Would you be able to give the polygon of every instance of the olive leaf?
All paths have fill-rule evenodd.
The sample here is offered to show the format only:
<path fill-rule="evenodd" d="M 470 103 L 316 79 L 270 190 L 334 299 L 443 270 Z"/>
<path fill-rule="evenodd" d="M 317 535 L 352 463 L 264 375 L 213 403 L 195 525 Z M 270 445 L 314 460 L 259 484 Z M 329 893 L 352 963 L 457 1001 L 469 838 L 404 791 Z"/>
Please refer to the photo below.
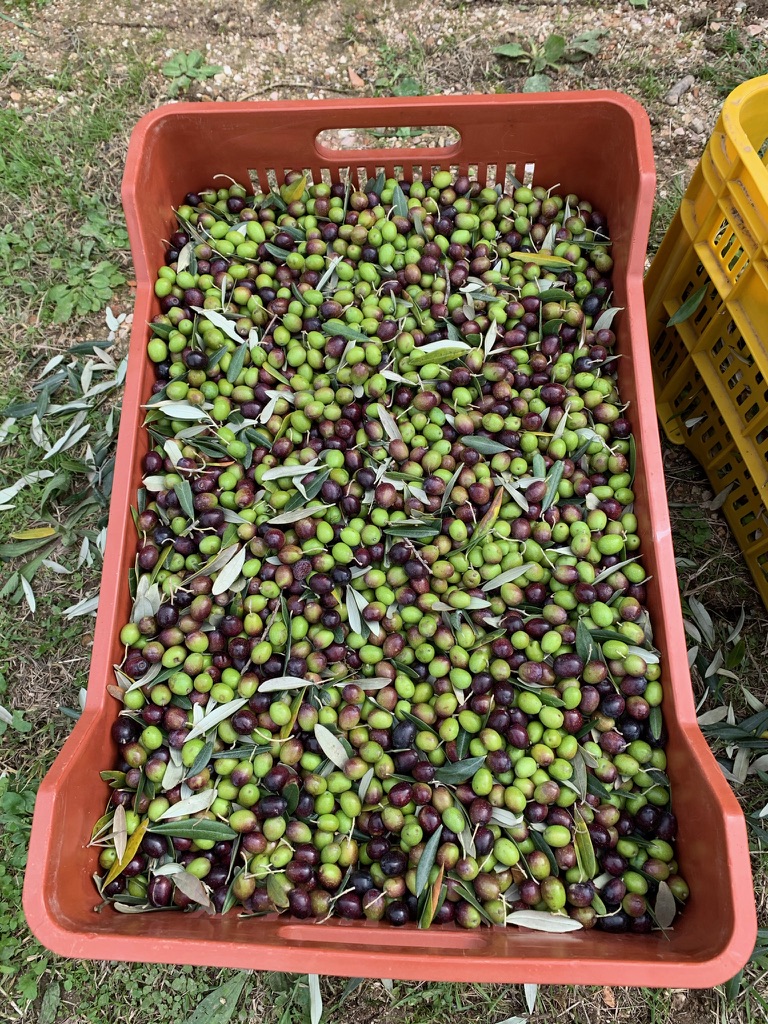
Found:
<path fill-rule="evenodd" d="M 182 1024 L 228 1024 L 236 1010 L 241 1004 L 241 996 L 245 985 L 249 977 L 247 971 L 241 971 L 232 979 L 215 988 L 198 1003 L 193 1012 Z"/>
<path fill-rule="evenodd" d="M 363 805 L 371 782 L 374 776 L 374 768 L 370 767 L 366 772 L 360 781 L 358 789 L 358 797 Z"/>
<path fill-rule="evenodd" d="M 315 516 L 319 516 L 332 506 L 329 504 L 323 504 L 309 507 L 304 507 L 283 512 L 278 515 L 273 517 L 268 521 L 270 525 L 284 525 L 311 518 Z"/>
<path fill-rule="evenodd" d="M 316 458 L 305 464 L 295 466 L 291 465 L 276 466 L 265 471 L 263 475 L 262 480 L 269 482 L 278 479 L 307 476 L 315 470 L 318 464 L 318 459 Z"/>
<path fill-rule="evenodd" d="M 415 884 L 415 895 L 419 897 L 429 883 L 429 875 L 434 864 L 440 844 L 443 828 L 442 823 L 430 837 L 425 845 L 417 866 Z"/>
<path fill-rule="evenodd" d="M 516 503 L 523 511 L 528 512 L 530 506 L 524 494 L 507 479 L 502 476 L 493 477 L 493 482 L 503 487 Z M 518 479 L 518 483 L 522 482 Z"/>
<path fill-rule="evenodd" d="M 460 460 L 459 463 L 446 486 L 443 495 L 440 507 L 440 514 L 442 514 L 450 498 L 451 493 L 462 471 L 465 467 Z"/>
<path fill-rule="evenodd" d="M 515 911 L 507 916 L 505 923 L 532 930 L 554 933 L 564 933 L 579 930 L 583 927 L 581 923 L 567 916 L 539 911 L 533 910 L 529 911 Z"/>
<path fill-rule="evenodd" d="M 233 714 L 247 702 L 247 698 L 237 698 L 233 700 L 218 706 L 207 714 L 197 723 L 193 726 L 188 735 L 187 739 L 193 739 L 204 734 L 225 720 Z"/>
<path fill-rule="evenodd" d="M 285 878 L 284 873 L 279 875 L 272 873 L 267 875 L 267 893 L 274 906 L 281 909 L 287 909 L 290 904 L 285 888 L 279 881 L 279 877 Z"/>
<path fill-rule="evenodd" d="M 472 350 L 472 346 L 464 342 L 458 341 L 437 341 L 422 346 L 412 351 L 408 358 L 411 365 L 417 368 L 427 364 L 444 364 L 460 358 L 467 352 Z"/>
<path fill-rule="evenodd" d="M 513 252 L 507 257 L 511 260 L 517 260 L 526 263 L 530 263 L 548 269 L 554 269 L 559 270 L 565 268 L 573 268 L 573 263 L 565 258 L 552 255 L 535 253 Z M 536 90 L 527 90 L 530 91 L 538 91 Z"/>
<path fill-rule="evenodd" d="M 594 644 L 591 632 L 582 619 L 579 619 L 576 626 L 576 636 L 575 643 L 578 656 L 585 663 L 591 660 L 594 648 Z"/>
<path fill-rule="evenodd" d="M 498 518 L 503 500 L 504 496 L 504 490 L 497 488 L 495 495 L 488 510 L 475 528 L 470 541 L 470 545 L 474 547 L 492 531 Z"/>
<path fill-rule="evenodd" d="M 646 663 L 652 665 L 659 664 L 660 660 L 660 654 L 654 650 L 650 650 L 629 644 L 628 648 L 629 654 L 640 656 Z"/>
<path fill-rule="evenodd" d="M 599 583 L 611 576 L 612 574 L 621 570 L 626 566 L 636 562 L 643 556 L 640 555 L 635 555 L 624 560 L 601 571 L 594 579 L 594 584 Z"/>
<path fill-rule="evenodd" d="M 674 326 L 688 319 L 696 311 L 706 295 L 707 285 L 705 284 L 691 294 L 688 298 L 670 318 L 667 322 L 666 327 Z"/>
<path fill-rule="evenodd" d="M 392 200 L 392 206 L 399 217 L 407 218 L 409 214 L 409 209 L 406 197 L 400 185 L 396 183 L 393 189 Z"/>
<path fill-rule="evenodd" d="M 594 332 L 604 329 L 609 329 L 616 315 L 623 310 L 623 307 L 612 307 L 603 311 L 596 322 L 594 324 L 592 328 Z"/>
<path fill-rule="evenodd" d="M 574 843 L 577 860 L 584 880 L 592 879 L 597 872 L 597 863 L 594 848 L 587 824 L 578 808 L 574 805 L 573 816 L 575 824 L 575 830 Z"/>
<path fill-rule="evenodd" d="M 485 582 L 482 589 L 485 592 L 496 589 L 504 585 L 513 581 L 526 573 L 533 567 L 535 563 L 529 562 L 506 571 L 497 576 L 492 579 Z"/>
<path fill-rule="evenodd" d="M 322 332 L 329 336 L 340 336 L 351 340 L 363 342 L 370 342 L 371 339 L 364 333 L 349 326 L 343 321 L 336 319 L 329 319 L 322 324 Z"/>
<path fill-rule="evenodd" d="M 382 425 L 390 440 L 402 440 L 402 435 L 396 421 L 389 411 L 380 404 L 376 404 L 373 408 L 376 412 Z"/>
<path fill-rule="evenodd" d="M 118 861 L 122 861 L 124 857 L 127 843 L 127 822 L 125 809 L 122 804 L 118 804 L 116 808 L 112 824 L 113 830 L 113 834 L 114 846 Z"/>
<path fill-rule="evenodd" d="M 323 1012 L 323 1002 L 320 989 L 319 976 L 315 974 L 308 974 L 308 982 L 310 1002 L 310 1024 L 320 1024 Z"/>
<path fill-rule="evenodd" d="M 519 825 L 523 820 L 522 815 L 517 815 L 510 811 L 504 808 L 494 807 L 490 819 L 491 822 L 505 828 L 513 828 Z"/>
<path fill-rule="evenodd" d="M 362 621 L 358 607 L 356 597 L 356 593 L 352 587 L 348 585 L 346 591 L 346 606 L 348 617 L 349 626 L 353 634 L 362 635 L 363 628 Z"/>
<path fill-rule="evenodd" d="M 136 828 L 128 840 L 122 856 L 115 861 L 103 881 L 103 886 L 105 887 L 121 874 L 136 854 L 147 830 L 149 823 L 149 819 L 143 819 Z"/>
<path fill-rule="evenodd" d="M 246 342 L 242 342 L 236 349 L 231 358 L 226 374 L 226 378 L 229 383 L 235 384 L 244 366 L 246 356 L 248 353 L 248 346 Z"/>
<path fill-rule="evenodd" d="M 494 923 L 483 906 L 478 900 L 472 887 L 464 881 L 457 884 L 456 889 L 465 900 L 478 911 L 483 921 L 489 924 Z"/>
<path fill-rule="evenodd" d="M 376 178 L 369 178 L 366 183 L 363 190 L 368 194 L 373 193 L 380 199 L 381 195 L 386 183 L 386 176 L 384 170 L 380 170 L 377 174 Z"/>
<path fill-rule="evenodd" d="M 188 402 L 169 402 L 163 401 L 152 406 L 152 410 L 159 410 L 162 414 L 170 419 L 177 420 L 201 420 L 209 418 L 205 408 L 193 405 Z M 210 409 L 210 404 L 206 406 Z"/>
<path fill-rule="evenodd" d="M 191 306 L 193 310 L 203 316 L 207 319 L 232 340 L 240 344 L 243 340 L 236 330 L 233 321 L 217 311 L 196 306 Z"/>
<path fill-rule="evenodd" d="M 392 680 L 386 677 L 373 677 L 367 678 L 363 677 L 361 678 L 347 678 L 334 681 L 331 685 L 341 686 L 352 685 L 357 685 L 366 691 L 371 690 L 378 690 L 392 684 Z"/>
<path fill-rule="evenodd" d="M 305 192 L 307 185 L 307 177 L 303 175 L 289 184 L 284 185 L 280 190 L 281 196 L 285 203 L 289 205 L 300 200 Z"/>
<path fill-rule="evenodd" d="M 186 816 L 208 810 L 217 797 L 216 788 L 195 793 L 190 796 L 171 805 L 159 816 L 158 821 L 167 820 L 174 818 Z"/>
<path fill-rule="evenodd" d="M 319 745 L 326 757 L 335 764 L 337 768 L 343 769 L 349 758 L 346 749 L 338 738 L 326 727 L 319 723 L 314 726 L 314 735 Z"/>
<path fill-rule="evenodd" d="M 180 838 L 199 839 L 216 842 L 236 839 L 237 833 L 224 823 L 207 819 L 186 819 L 181 821 L 169 820 L 161 822 L 150 822 L 150 831 L 154 834 Z"/>
<path fill-rule="evenodd" d="M 156 615 L 160 607 L 162 600 L 158 583 L 151 583 L 149 576 L 143 575 L 139 578 L 130 620 L 137 624 L 142 618 Z"/>
<path fill-rule="evenodd" d="M 339 254 L 334 257 L 331 261 L 318 282 L 317 286 L 317 290 L 321 292 L 332 276 L 338 264 L 343 257 Z"/>
<path fill-rule="evenodd" d="M 564 473 L 565 465 L 564 461 L 557 461 L 551 468 L 547 476 L 546 483 L 546 488 L 541 507 L 543 512 L 549 509 L 555 501 L 558 494 L 558 489 Z"/>
<path fill-rule="evenodd" d="M 162 911 L 166 911 L 170 908 L 157 907 L 144 903 L 133 904 L 125 902 L 129 897 L 125 894 L 121 894 L 120 897 L 112 901 L 111 904 L 114 910 L 120 913 L 129 915 L 136 914 L 150 913 Z"/>
<path fill-rule="evenodd" d="M 183 871 L 174 873 L 172 877 L 174 885 L 191 900 L 202 907 L 212 909 L 213 906 L 210 897 L 210 893 L 208 889 L 199 878 L 184 869 Z"/>
<path fill-rule="evenodd" d="M 192 490 L 188 480 L 183 479 L 177 484 L 175 484 L 173 489 L 179 501 L 181 508 L 190 520 L 195 520 L 195 513 Z"/>
<path fill-rule="evenodd" d="M 473 778 L 477 771 L 485 762 L 485 756 L 480 756 L 453 763 L 446 763 L 435 771 L 435 780 L 446 785 L 457 785 Z"/>
<path fill-rule="evenodd" d="M 276 259 L 279 259 L 284 261 L 291 255 L 290 251 L 265 241 L 264 246 L 267 252 Z"/>
<path fill-rule="evenodd" d="M 418 210 L 414 209 L 410 216 L 415 230 L 418 235 L 425 239 L 427 238 L 424 228 L 421 216 Z"/>
<path fill-rule="evenodd" d="M 209 763 L 212 757 L 214 744 L 210 740 L 204 744 L 187 773 L 187 777 L 191 778 L 200 773 Z"/>
<path fill-rule="evenodd" d="M 510 447 L 492 439 L 481 436 L 466 435 L 459 438 L 460 443 L 484 455 L 492 455 L 512 451 Z"/>
<path fill-rule="evenodd" d="M 241 546 L 231 557 L 225 566 L 220 570 L 212 587 L 212 595 L 217 596 L 224 593 L 231 588 L 240 575 L 242 569 L 247 557 L 248 551 L 247 546 Z"/>
<path fill-rule="evenodd" d="M 573 768 L 572 783 L 582 802 L 586 799 L 587 791 L 587 765 L 583 751 L 579 748 L 571 763 Z"/>
<path fill-rule="evenodd" d="M 303 688 L 316 685 L 309 680 L 303 678 L 292 676 L 279 676 L 262 681 L 259 685 L 258 690 L 259 693 L 266 693 Z"/>
<path fill-rule="evenodd" d="M 539 296 L 540 302 L 561 301 L 573 301 L 573 295 L 561 288 L 546 287 L 550 283 L 539 278 L 536 283 L 541 290 Z"/>
<path fill-rule="evenodd" d="M 658 885 L 658 891 L 654 907 L 654 915 L 660 927 L 663 929 L 670 927 L 674 920 L 677 910 L 674 896 L 667 882 L 662 880 Z"/>

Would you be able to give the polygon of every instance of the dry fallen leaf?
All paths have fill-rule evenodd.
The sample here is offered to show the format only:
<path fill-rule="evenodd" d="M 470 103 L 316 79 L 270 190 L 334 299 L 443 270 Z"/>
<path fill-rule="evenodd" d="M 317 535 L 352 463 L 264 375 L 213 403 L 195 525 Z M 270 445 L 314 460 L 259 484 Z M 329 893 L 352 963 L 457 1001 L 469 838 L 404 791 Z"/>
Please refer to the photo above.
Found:
<path fill-rule="evenodd" d="M 616 1000 L 612 987 L 604 986 L 602 990 L 602 999 L 606 1006 L 612 1009 L 616 1008 Z"/>
<path fill-rule="evenodd" d="M 363 79 L 351 68 L 348 69 L 348 74 L 351 85 L 356 89 L 363 89 L 367 86 Z"/>

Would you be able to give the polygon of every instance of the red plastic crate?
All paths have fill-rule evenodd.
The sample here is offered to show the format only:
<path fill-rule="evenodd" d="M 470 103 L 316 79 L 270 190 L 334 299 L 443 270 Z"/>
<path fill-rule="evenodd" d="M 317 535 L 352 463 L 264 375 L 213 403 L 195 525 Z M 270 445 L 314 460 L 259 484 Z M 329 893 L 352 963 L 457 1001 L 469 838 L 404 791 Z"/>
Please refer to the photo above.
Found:
<path fill-rule="evenodd" d="M 634 101 L 613 92 L 591 92 L 532 96 L 450 97 L 259 104 L 178 104 L 147 114 L 133 132 L 122 190 L 138 283 L 100 604 L 85 712 L 41 786 L 33 823 L 24 906 L 31 929 L 48 948 L 68 956 L 410 979 L 708 987 L 734 976 L 751 953 L 757 928 L 744 819 L 696 724 L 665 494 L 643 304 L 642 275 L 654 187 L 652 148 L 647 116 Z M 349 169 L 354 181 L 385 172 L 430 176 L 433 167 L 475 169 L 481 181 L 504 181 L 512 165 L 518 178 L 528 178 L 535 162 L 535 182 L 587 197 L 607 213 L 613 241 L 615 304 L 626 309 L 617 320 L 620 385 L 638 440 L 636 504 L 647 572 L 655 579 L 648 596 L 657 645 L 663 653 L 669 773 L 679 825 L 679 862 L 692 891 L 689 903 L 672 932 L 619 937 L 595 931 L 553 935 L 502 927 L 468 932 L 448 925 L 424 931 L 369 922 L 306 923 L 280 918 L 207 917 L 203 912 L 124 916 L 109 908 L 93 913 L 98 898 L 91 880 L 99 851 L 85 847 L 93 824 L 103 811 L 108 792 L 97 773 L 115 757 L 109 729 L 119 709 L 105 688 L 122 653 L 118 634 L 129 613 L 127 575 L 135 554 L 135 534 L 129 509 L 141 480 L 140 458 L 147 449 L 141 405 L 150 393 L 154 369 L 146 358 L 147 323 L 158 308 L 152 287 L 172 221 L 171 209 L 186 192 L 208 186 L 218 172 L 245 183 L 254 173 L 263 188 L 289 168 L 336 180 Z M 457 130 L 461 141 L 441 149 L 336 151 L 316 142 L 321 129 L 447 125 Z"/>

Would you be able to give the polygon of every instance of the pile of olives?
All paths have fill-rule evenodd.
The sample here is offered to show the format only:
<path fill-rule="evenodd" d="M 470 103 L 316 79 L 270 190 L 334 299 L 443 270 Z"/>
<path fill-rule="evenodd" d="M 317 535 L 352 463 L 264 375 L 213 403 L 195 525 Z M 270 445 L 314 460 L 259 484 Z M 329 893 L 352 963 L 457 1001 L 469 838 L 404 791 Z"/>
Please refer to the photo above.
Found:
<path fill-rule="evenodd" d="M 494 925 L 557 917 L 575 928 L 644 933 L 669 924 L 689 891 L 677 868 L 662 715 L 662 670 L 652 640 L 634 501 L 634 441 L 617 385 L 607 218 L 587 201 L 538 186 L 485 187 L 477 180 L 438 170 L 430 180 L 324 184 L 290 172 L 279 189 L 253 195 L 237 184 L 186 195 L 154 286 L 159 306 L 147 348 L 156 379 L 145 409 L 149 443 L 134 518 L 138 536 L 131 619 L 119 635 L 126 652 L 111 691 L 123 705 L 111 731 L 117 749 L 108 810 L 94 828 L 103 899 L 134 909 L 168 907 L 419 924 Z"/>

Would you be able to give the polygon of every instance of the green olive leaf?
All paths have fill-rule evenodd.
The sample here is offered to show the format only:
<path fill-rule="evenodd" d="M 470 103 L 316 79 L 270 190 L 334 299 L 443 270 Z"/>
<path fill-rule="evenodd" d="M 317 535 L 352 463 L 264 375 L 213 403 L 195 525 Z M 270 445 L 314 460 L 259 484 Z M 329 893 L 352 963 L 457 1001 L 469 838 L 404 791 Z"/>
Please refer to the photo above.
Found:
<path fill-rule="evenodd" d="M 691 294 L 685 302 L 680 307 L 675 314 L 670 317 L 666 325 L 667 327 L 674 326 L 690 318 L 698 308 L 705 297 L 708 286 L 705 284 Z"/>
<path fill-rule="evenodd" d="M 485 762 L 485 755 L 472 758 L 452 763 L 448 762 L 436 770 L 435 775 L 436 780 L 446 785 L 457 785 L 473 778 L 477 771 Z"/>
<path fill-rule="evenodd" d="M 417 368 L 429 364 L 441 365 L 457 360 L 473 349 L 466 342 L 453 341 L 447 342 L 439 341 L 427 344 L 413 350 L 408 357 L 410 365 Z"/>
<path fill-rule="evenodd" d="M 512 451 L 510 447 L 492 439 L 481 436 L 466 435 L 459 438 L 460 443 L 484 455 L 492 455 Z"/>
<path fill-rule="evenodd" d="M 235 384 L 244 366 L 246 356 L 249 352 L 247 342 L 243 342 L 236 349 L 231 358 L 226 374 L 226 378 L 229 383 Z"/>
<path fill-rule="evenodd" d="M 179 483 L 174 485 L 174 491 L 179 501 L 181 508 L 190 520 L 195 520 L 195 513 L 192 490 L 188 480 L 182 479 Z"/>
<path fill-rule="evenodd" d="M 579 748 L 571 763 L 573 769 L 572 782 L 582 802 L 586 799 L 587 793 L 587 766 L 585 758 L 581 748 Z"/>
<path fill-rule="evenodd" d="M 392 206 L 398 216 L 408 219 L 409 213 L 409 209 L 406 197 L 400 185 L 396 183 L 393 189 L 392 202 Z"/>
<path fill-rule="evenodd" d="M 557 461 L 552 466 L 547 476 L 546 483 L 546 488 L 541 507 L 543 512 L 549 509 L 553 504 L 558 495 L 558 489 L 562 479 L 566 464 L 562 461 Z"/>
<path fill-rule="evenodd" d="M 201 772 L 210 762 L 213 752 L 214 743 L 208 740 L 204 745 L 187 773 L 188 777 L 193 777 Z"/>
<path fill-rule="evenodd" d="M 224 823 L 207 819 L 186 819 L 188 820 L 176 821 L 171 820 L 160 822 L 151 822 L 149 831 L 155 834 L 181 838 L 198 839 L 217 842 L 233 840 L 237 837 L 237 833 Z"/>
<path fill-rule="evenodd" d="M 576 639 L 575 643 L 578 656 L 585 663 L 592 659 L 594 648 L 593 636 L 591 632 L 582 619 L 579 619 L 576 627 Z"/>
<path fill-rule="evenodd" d="M 594 878 L 597 873 L 597 862 L 593 844 L 586 822 L 578 808 L 573 806 L 573 816 L 575 824 L 575 832 L 574 843 L 578 864 L 584 881 Z"/>
<path fill-rule="evenodd" d="M 442 823 L 430 837 L 425 845 L 417 866 L 415 884 L 415 895 L 419 897 L 429 883 L 429 875 L 434 864 L 440 844 L 443 828 Z"/>
<path fill-rule="evenodd" d="M 323 323 L 321 329 L 323 333 L 329 336 L 340 336 L 349 340 L 370 343 L 371 339 L 364 333 L 349 326 L 343 321 L 336 319 L 329 319 Z"/>
<path fill-rule="evenodd" d="M 287 909 L 290 905 L 286 890 L 284 886 L 279 879 L 285 879 L 285 875 L 282 873 L 277 874 L 271 873 L 267 875 L 267 892 L 270 899 L 277 909 Z"/>
<path fill-rule="evenodd" d="M 241 996 L 245 985 L 249 978 L 247 971 L 241 971 L 232 979 L 224 983 L 213 990 L 199 1002 L 192 1014 L 182 1024 L 228 1024 L 237 1009 L 241 1004 Z"/>
<path fill-rule="evenodd" d="M 264 246 L 267 252 L 276 259 L 284 261 L 291 255 L 290 251 L 277 246 L 269 242 L 265 242 Z"/>

